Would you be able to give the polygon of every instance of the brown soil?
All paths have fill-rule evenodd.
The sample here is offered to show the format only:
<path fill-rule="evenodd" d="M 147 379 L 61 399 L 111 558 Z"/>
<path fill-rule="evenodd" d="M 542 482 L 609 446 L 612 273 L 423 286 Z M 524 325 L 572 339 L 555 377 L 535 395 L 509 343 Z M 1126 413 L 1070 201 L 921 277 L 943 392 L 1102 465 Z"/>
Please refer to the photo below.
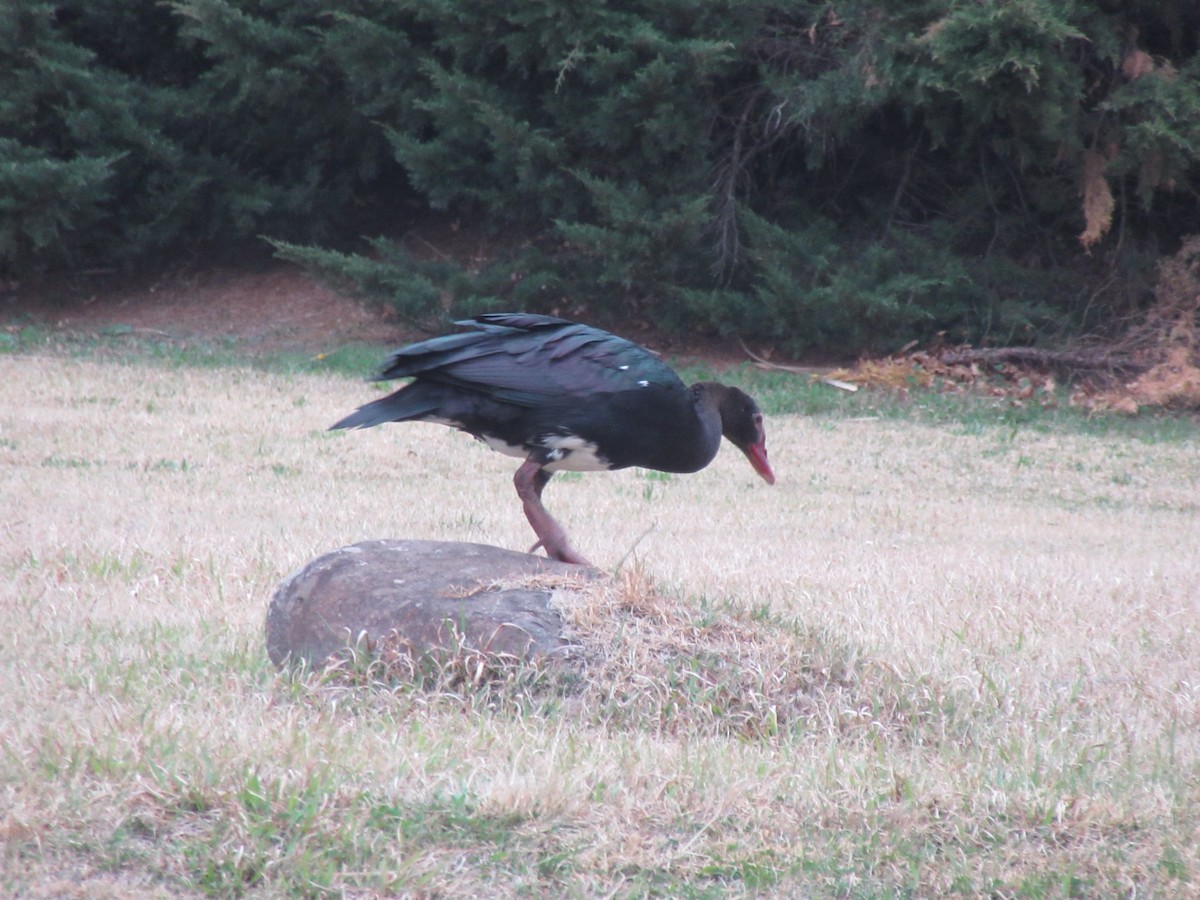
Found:
<path fill-rule="evenodd" d="M 431 335 L 388 315 L 387 311 L 338 290 L 296 266 L 273 259 L 227 267 L 176 270 L 152 274 L 124 275 L 102 273 L 23 284 L 0 284 L 0 328 L 34 324 L 69 334 L 130 334 L 151 339 L 190 340 L 231 340 L 239 350 L 252 354 L 280 351 L 325 352 L 354 341 L 392 347 Z M 647 324 L 636 320 L 623 323 L 598 323 L 675 360 L 706 363 L 719 370 L 749 361 L 747 353 L 736 341 L 694 334 L 686 339 L 658 333 Z M 566 318 L 589 322 L 588 311 L 565 308 L 551 311 Z M 755 355 L 772 356 L 769 348 L 755 347 Z"/>
<path fill-rule="evenodd" d="M 231 339 L 251 351 L 290 349 L 319 351 L 354 341 L 387 344 L 403 340 L 407 332 L 383 313 L 346 294 L 341 293 L 295 267 L 281 263 L 264 263 L 249 267 L 163 273 L 151 277 L 98 275 L 13 286 L 0 297 L 0 317 L 9 324 L 34 323 L 56 330 L 101 333 L 118 329 L 175 339 Z"/>

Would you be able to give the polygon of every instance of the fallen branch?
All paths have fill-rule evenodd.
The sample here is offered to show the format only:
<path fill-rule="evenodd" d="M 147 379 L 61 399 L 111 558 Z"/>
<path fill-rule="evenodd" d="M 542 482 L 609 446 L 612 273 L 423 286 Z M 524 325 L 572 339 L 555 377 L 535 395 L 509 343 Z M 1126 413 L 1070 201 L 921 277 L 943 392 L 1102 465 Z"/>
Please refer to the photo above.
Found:
<path fill-rule="evenodd" d="M 783 371 L 800 375 L 818 375 L 819 371 L 814 368 L 793 366 L 774 363 L 750 350 L 744 341 L 738 340 L 744 352 L 757 364 L 762 368 L 775 371 Z"/>
<path fill-rule="evenodd" d="M 794 366 L 774 363 L 750 350 L 743 341 L 739 341 L 744 351 L 755 363 L 758 368 L 770 371 L 781 371 L 799 375 L 804 375 L 817 380 L 829 386 L 850 392 L 855 392 L 860 388 L 856 385 L 833 377 L 828 372 L 828 368 Z"/>
<path fill-rule="evenodd" d="M 745 353 L 755 362 L 758 367 L 766 370 L 783 371 L 799 375 L 805 375 L 816 378 L 826 385 L 848 392 L 855 392 L 859 389 L 857 385 L 822 374 L 818 369 L 810 367 L 799 367 L 773 363 L 750 350 L 744 341 L 739 341 Z"/>

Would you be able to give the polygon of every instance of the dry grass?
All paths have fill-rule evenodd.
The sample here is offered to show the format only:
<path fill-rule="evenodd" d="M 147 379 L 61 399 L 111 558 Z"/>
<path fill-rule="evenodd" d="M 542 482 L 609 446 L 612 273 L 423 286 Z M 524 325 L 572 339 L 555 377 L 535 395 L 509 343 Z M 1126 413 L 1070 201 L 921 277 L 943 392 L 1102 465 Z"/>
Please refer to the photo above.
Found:
<path fill-rule="evenodd" d="M 737 454 L 726 451 L 703 474 L 669 478 L 635 471 L 554 480 L 545 498 L 589 558 L 614 567 L 648 528 L 612 586 L 577 597 L 564 611 L 587 647 L 587 678 L 573 684 L 547 676 L 502 678 L 480 691 L 451 682 L 417 691 L 376 678 L 291 680 L 271 670 L 262 640 L 266 602 L 279 579 L 317 554 L 364 538 L 403 537 L 480 541 L 522 549 L 532 540 L 511 489 L 512 462 L 436 425 L 328 435 L 323 427 L 363 400 L 362 385 L 342 380 L 23 357 L 0 357 L 3 533 L 0 539 L 0 892 L 26 896 L 353 895 L 814 895 L 1195 896 L 1200 845 L 1200 562 L 1200 457 L 1196 443 L 873 421 L 780 417 L 769 424 L 777 487 L 766 488 Z"/>

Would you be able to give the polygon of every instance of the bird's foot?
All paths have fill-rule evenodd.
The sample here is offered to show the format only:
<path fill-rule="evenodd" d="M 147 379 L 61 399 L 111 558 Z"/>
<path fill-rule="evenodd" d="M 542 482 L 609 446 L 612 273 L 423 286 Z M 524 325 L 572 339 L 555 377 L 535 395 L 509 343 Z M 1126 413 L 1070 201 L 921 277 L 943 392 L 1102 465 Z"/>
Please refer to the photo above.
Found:
<path fill-rule="evenodd" d="M 534 553 L 540 548 L 544 548 L 548 557 L 565 563 L 588 566 L 593 564 L 572 548 L 563 536 L 557 540 L 553 540 L 549 543 L 545 540 L 540 540 L 529 548 L 529 553 Z"/>

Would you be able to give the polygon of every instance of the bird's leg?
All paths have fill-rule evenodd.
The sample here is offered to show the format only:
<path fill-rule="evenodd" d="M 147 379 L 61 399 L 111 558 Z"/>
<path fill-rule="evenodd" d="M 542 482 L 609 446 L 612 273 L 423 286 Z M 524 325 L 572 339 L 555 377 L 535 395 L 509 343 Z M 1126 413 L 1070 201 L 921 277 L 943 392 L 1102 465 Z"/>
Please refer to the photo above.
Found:
<path fill-rule="evenodd" d="M 542 546 L 550 558 L 573 564 L 592 565 L 569 544 L 564 530 L 545 509 L 541 501 L 541 492 L 553 475 L 532 459 L 528 459 L 519 468 L 514 477 L 514 484 L 521 500 L 526 517 L 539 539 L 530 552 Z"/>

